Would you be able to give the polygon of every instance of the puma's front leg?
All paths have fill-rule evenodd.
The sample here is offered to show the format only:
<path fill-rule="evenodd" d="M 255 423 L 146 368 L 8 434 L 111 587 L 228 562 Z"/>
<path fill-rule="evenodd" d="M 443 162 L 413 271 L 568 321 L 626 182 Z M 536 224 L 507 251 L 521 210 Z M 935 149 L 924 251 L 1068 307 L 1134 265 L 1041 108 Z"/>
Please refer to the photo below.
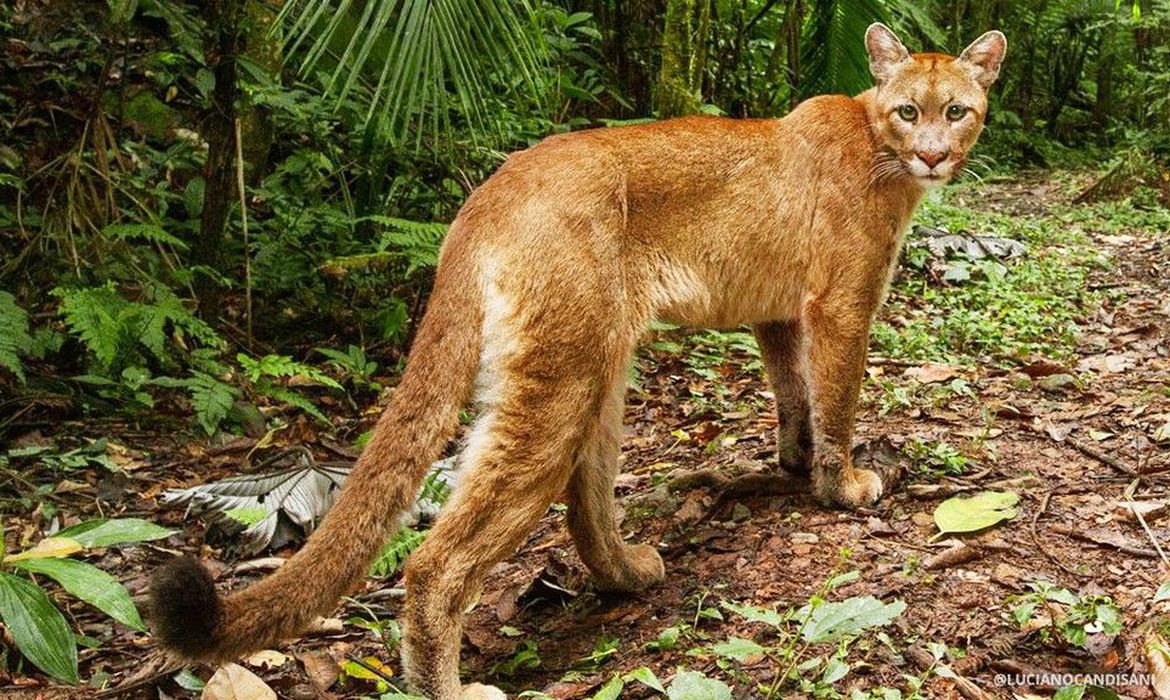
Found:
<path fill-rule="evenodd" d="M 871 504 L 880 498 L 883 489 L 880 477 L 871 470 L 853 468 L 851 453 L 854 422 L 860 388 L 864 375 L 871 310 L 865 301 L 843 291 L 809 299 L 804 305 L 803 328 L 810 338 L 808 355 L 814 452 L 812 474 L 813 493 L 822 503 L 856 507 Z"/>
<path fill-rule="evenodd" d="M 778 422 L 777 434 L 779 463 L 782 468 L 794 475 L 807 476 L 810 472 L 812 456 L 812 437 L 809 422 L 808 390 L 803 365 L 802 328 L 798 321 L 782 321 L 759 324 L 753 328 L 775 398 Z"/>

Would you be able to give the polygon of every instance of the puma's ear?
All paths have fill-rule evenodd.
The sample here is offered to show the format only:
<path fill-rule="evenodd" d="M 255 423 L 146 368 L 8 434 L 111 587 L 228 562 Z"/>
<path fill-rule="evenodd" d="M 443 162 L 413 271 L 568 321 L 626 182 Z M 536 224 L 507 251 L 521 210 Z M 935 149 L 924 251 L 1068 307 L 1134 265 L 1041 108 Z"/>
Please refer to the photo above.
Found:
<path fill-rule="evenodd" d="M 895 66 L 910 59 L 909 52 L 892 31 L 882 23 L 875 22 L 868 27 L 865 37 L 865 42 L 869 58 L 870 71 L 879 85 L 889 78 Z"/>
<path fill-rule="evenodd" d="M 960 55 L 958 59 L 978 83 L 986 90 L 994 83 L 998 76 L 1000 68 L 1006 52 L 1007 45 L 1006 38 L 1002 32 L 993 30 L 983 34 L 968 46 Z"/>

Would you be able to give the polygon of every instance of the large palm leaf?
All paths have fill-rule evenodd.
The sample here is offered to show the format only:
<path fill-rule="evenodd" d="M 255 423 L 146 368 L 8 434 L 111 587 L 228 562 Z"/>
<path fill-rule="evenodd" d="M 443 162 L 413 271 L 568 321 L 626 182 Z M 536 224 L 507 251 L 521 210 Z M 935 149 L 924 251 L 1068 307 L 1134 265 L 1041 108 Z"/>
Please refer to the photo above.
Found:
<path fill-rule="evenodd" d="M 495 75 L 494 90 L 502 84 L 535 95 L 535 80 L 543 54 L 541 35 L 528 0 L 290 0 L 280 12 L 285 55 L 295 60 L 302 75 L 323 75 L 328 90 L 340 105 L 356 106 L 367 127 L 374 127 L 391 142 L 402 143 L 413 127 L 420 136 L 426 124 L 437 137 L 455 111 L 480 135 L 490 130 L 490 119 L 479 109 L 489 85 L 486 76 Z"/>
<path fill-rule="evenodd" d="M 857 94 L 872 85 L 864 42 L 865 30 L 874 21 L 889 21 L 885 5 L 881 0 L 826 0 L 811 4 L 803 41 L 802 74 L 799 89 L 803 96 L 827 93 Z"/>
<path fill-rule="evenodd" d="M 827 93 L 842 93 L 852 95 L 865 90 L 873 84 L 868 65 L 868 58 L 864 44 L 865 31 L 870 24 L 878 21 L 890 24 L 905 35 L 915 34 L 925 36 L 933 43 L 941 43 L 944 33 L 933 21 L 927 8 L 920 0 L 825 0 L 812 3 L 804 29 L 800 93 L 804 96 Z"/>

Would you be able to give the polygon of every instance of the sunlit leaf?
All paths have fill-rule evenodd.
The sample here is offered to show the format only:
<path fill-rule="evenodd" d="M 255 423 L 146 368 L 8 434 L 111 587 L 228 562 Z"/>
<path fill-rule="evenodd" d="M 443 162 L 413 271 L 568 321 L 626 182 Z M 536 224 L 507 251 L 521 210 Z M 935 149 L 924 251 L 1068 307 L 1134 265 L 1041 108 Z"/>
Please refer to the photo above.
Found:
<path fill-rule="evenodd" d="M 84 548 L 105 547 L 115 545 L 157 540 L 170 536 L 174 532 L 142 519 L 128 518 L 126 519 L 106 519 L 90 521 L 67 528 L 57 533 L 57 537 L 68 537 L 74 539 Z"/>
<path fill-rule="evenodd" d="M 1017 509 L 1018 495 L 1011 492 L 996 492 L 988 491 L 969 497 L 953 497 L 940 504 L 934 512 L 934 520 L 941 533 L 957 533 L 978 531 L 1005 520 L 1010 520 L 1018 514 Z"/>
<path fill-rule="evenodd" d="M 42 574 L 54 579 L 69 593 L 101 610 L 116 620 L 134 629 L 145 630 L 142 620 L 127 591 L 114 577 L 88 563 L 70 559 L 33 559 L 15 563 L 16 567 L 26 571 Z"/>
<path fill-rule="evenodd" d="M 63 615 L 52 603 L 42 590 L 28 580 L 0 572 L 0 616 L 22 654 L 40 669 L 57 679 L 72 684 L 78 683 L 77 654 L 74 637 Z"/>

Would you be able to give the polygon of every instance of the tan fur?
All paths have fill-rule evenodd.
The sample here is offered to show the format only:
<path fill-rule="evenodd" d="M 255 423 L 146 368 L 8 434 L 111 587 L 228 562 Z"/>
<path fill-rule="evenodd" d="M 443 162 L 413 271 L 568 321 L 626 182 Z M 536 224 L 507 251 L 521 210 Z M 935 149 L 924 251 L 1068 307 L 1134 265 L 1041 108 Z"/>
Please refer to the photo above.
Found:
<path fill-rule="evenodd" d="M 663 579 L 663 561 L 651 546 L 625 544 L 614 520 L 612 492 L 619 451 L 625 382 L 631 355 L 644 329 L 654 318 L 700 328 L 753 324 L 778 401 L 781 465 L 811 474 L 813 493 L 824 503 L 853 507 L 873 503 L 882 493 L 879 478 L 850 464 L 853 424 L 871 320 L 882 298 L 912 212 L 926 188 L 957 173 L 982 128 L 986 92 L 1004 55 L 1003 36 L 994 31 L 975 41 L 964 60 L 933 54 L 910 56 L 887 28 L 875 24 L 866 36 L 877 87 L 855 98 L 829 95 L 808 100 L 782 120 L 736 120 L 700 117 L 554 136 L 512 157 L 470 197 L 452 225 L 441 256 L 435 290 L 404 376 L 336 506 L 302 550 L 272 577 L 222 601 L 222 613 L 207 646 L 167 641 L 194 656 L 220 661 L 293 635 L 358 582 L 430 463 L 453 433 L 458 411 L 474 390 L 482 411 L 461 459 L 466 475 L 423 546 L 408 561 L 403 655 L 406 677 L 414 689 L 438 700 L 459 698 L 458 664 L 462 614 L 472 604 L 489 569 L 516 549 L 555 499 L 568 493 L 570 532 L 600 588 L 637 591 Z M 919 117 L 913 124 L 899 116 L 899 106 L 914 103 Z M 944 110 L 958 102 L 972 111 L 952 122 Z M 947 153 L 932 169 L 925 163 Z"/>

